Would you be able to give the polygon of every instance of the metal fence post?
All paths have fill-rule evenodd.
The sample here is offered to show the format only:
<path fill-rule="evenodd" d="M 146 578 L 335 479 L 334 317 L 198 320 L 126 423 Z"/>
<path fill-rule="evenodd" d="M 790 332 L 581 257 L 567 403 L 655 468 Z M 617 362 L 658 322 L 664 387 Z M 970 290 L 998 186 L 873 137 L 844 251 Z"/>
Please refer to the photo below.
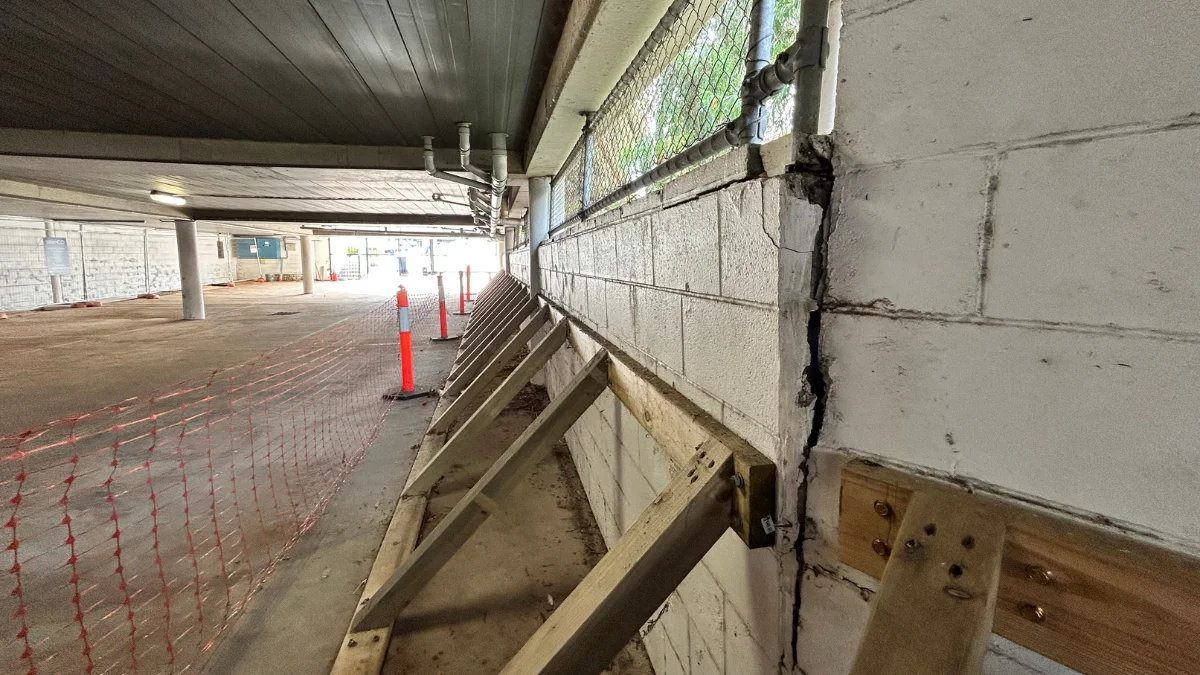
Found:
<path fill-rule="evenodd" d="M 593 134 L 592 123 L 595 117 L 595 112 L 584 112 L 585 122 L 583 130 L 584 144 L 583 151 L 584 155 L 582 163 L 581 200 L 583 210 L 591 205 L 591 187 L 593 172 Z"/>

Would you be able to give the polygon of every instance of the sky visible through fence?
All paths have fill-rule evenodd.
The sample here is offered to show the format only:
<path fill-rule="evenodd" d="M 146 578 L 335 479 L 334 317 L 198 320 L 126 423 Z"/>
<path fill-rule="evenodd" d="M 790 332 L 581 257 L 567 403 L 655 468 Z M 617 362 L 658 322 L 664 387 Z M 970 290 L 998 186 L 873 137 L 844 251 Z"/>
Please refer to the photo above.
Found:
<path fill-rule="evenodd" d="M 8 606 L 0 616 L 0 673 L 179 673 L 199 670 L 218 638 L 297 540 L 313 524 L 377 434 L 390 404 L 381 394 L 399 385 L 396 301 L 388 300 L 367 313 L 240 364 L 180 383 L 169 390 L 140 395 L 103 408 L 59 419 L 0 439 L 0 495 L 8 512 L 3 534 Z M 436 295 L 414 295 L 409 298 L 414 338 L 425 339 L 438 331 Z"/>
<path fill-rule="evenodd" d="M 590 127 L 592 148 L 588 200 L 584 198 L 587 134 L 583 135 L 554 179 L 552 189 L 552 228 L 572 218 L 584 209 L 697 142 L 716 132 L 741 112 L 740 88 L 745 73 L 752 0 L 690 0 L 673 3 L 666 14 L 671 20 L 669 31 L 652 37 L 596 113 Z M 796 39 L 800 0 L 776 0 L 772 56 L 782 52 Z M 788 134 L 792 125 L 792 88 L 786 88 L 765 102 L 766 129 L 764 141 Z"/>

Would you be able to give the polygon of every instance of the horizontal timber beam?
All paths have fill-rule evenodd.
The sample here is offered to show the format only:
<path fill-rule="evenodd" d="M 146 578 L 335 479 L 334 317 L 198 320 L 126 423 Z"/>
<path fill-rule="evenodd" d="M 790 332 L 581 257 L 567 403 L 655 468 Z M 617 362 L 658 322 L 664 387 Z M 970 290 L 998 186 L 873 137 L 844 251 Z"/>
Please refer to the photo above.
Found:
<path fill-rule="evenodd" d="M 975 488 L 969 494 L 961 485 L 856 459 L 842 467 L 837 539 L 841 563 L 877 578 L 887 575 L 892 559 L 902 554 L 908 539 L 898 532 L 919 495 L 949 490 L 987 513 L 987 521 L 1005 526 L 1004 543 L 994 621 L 995 633 L 1077 671 L 1098 675 L 1127 675 L 1131 673 L 1193 673 L 1200 655 L 1200 562 L 1200 558 L 1159 546 L 1133 536 Z"/>
<path fill-rule="evenodd" d="M 321 144 L 168 137 L 68 131 L 0 128 L 0 155 L 51 157 L 196 164 L 310 168 L 338 168 L 424 171 L 422 147 Z M 461 171 L 458 148 L 435 149 L 435 163 L 438 169 Z M 523 163 L 520 152 L 508 151 L 509 173 L 522 174 Z M 491 150 L 482 148 L 472 149 L 474 161 L 484 166 L 491 165 Z"/>

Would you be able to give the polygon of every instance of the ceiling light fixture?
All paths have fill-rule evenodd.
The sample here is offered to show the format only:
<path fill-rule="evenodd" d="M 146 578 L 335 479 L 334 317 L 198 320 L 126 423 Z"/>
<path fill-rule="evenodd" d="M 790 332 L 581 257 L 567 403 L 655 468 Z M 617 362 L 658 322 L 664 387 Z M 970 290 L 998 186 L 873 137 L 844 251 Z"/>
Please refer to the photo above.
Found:
<path fill-rule="evenodd" d="M 186 199 L 180 196 L 156 190 L 151 190 L 150 194 L 151 200 L 164 204 L 174 206 L 182 206 L 186 204 Z"/>

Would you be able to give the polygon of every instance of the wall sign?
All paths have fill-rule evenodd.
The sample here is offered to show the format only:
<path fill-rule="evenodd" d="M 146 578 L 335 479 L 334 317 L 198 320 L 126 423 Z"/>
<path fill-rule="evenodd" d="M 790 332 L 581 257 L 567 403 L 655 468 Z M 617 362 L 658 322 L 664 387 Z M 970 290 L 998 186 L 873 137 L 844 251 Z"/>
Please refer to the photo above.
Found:
<path fill-rule="evenodd" d="M 44 237 L 43 241 L 46 263 L 49 274 L 59 276 L 69 276 L 72 272 L 67 241 L 66 237 Z"/>

